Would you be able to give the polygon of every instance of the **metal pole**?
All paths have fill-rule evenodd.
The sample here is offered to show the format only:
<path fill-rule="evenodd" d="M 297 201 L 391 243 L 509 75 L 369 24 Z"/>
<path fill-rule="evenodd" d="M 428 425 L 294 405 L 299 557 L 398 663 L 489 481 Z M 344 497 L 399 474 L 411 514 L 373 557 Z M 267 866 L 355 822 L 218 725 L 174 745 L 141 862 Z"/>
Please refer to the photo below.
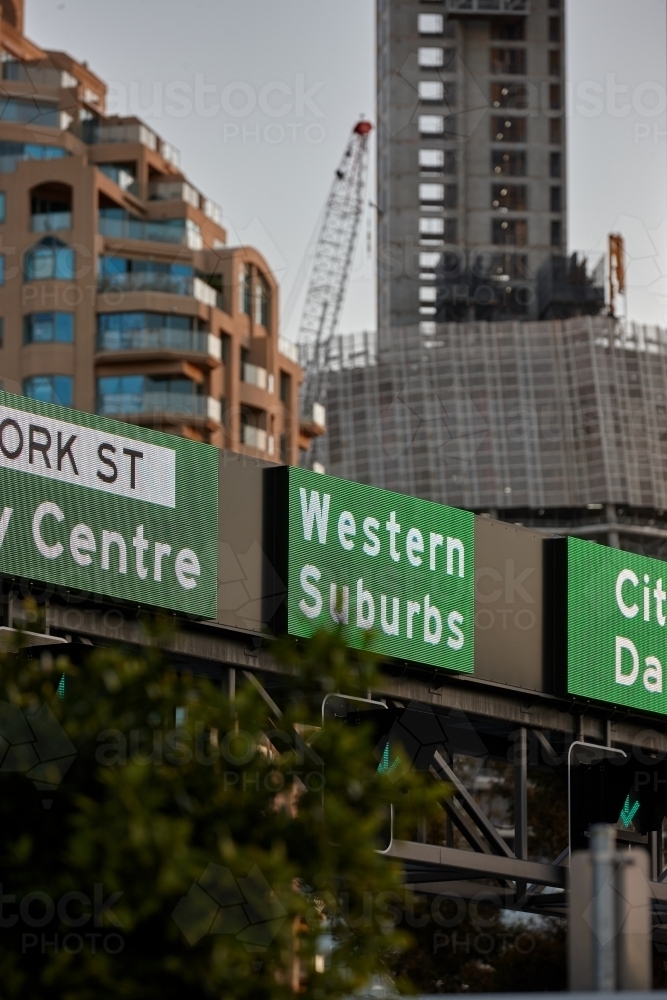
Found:
<path fill-rule="evenodd" d="M 649 831 L 648 836 L 648 844 L 650 859 L 650 879 L 656 882 L 661 872 L 661 864 L 662 860 L 661 855 L 660 831 Z"/>
<path fill-rule="evenodd" d="M 516 735 L 514 746 L 514 823 L 515 827 L 514 852 L 517 858 L 526 860 L 528 852 L 527 839 L 528 826 L 527 811 L 527 729 L 523 726 Z"/>
<path fill-rule="evenodd" d="M 613 826 L 605 824 L 596 824 L 590 829 L 592 872 L 593 933 L 592 937 L 593 953 L 593 988 L 597 991 L 614 991 L 616 987 L 616 923 L 614 899 L 615 833 Z"/>
<path fill-rule="evenodd" d="M 528 825 L 527 810 L 527 773 L 528 741 L 526 728 L 522 727 L 515 736 L 514 749 L 514 853 L 518 859 L 527 860 L 528 851 L 527 840 Z M 526 893 L 527 883 L 522 880 L 516 880 L 516 901 L 518 906 Z"/>

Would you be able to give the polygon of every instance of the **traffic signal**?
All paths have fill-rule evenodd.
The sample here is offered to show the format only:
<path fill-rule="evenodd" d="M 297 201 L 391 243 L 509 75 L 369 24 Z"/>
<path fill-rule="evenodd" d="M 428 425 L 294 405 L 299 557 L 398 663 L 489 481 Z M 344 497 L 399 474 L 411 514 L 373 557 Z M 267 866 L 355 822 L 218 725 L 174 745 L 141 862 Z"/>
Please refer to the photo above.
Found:
<path fill-rule="evenodd" d="M 627 753 L 618 749 L 576 742 L 571 745 L 568 757 L 570 844 L 571 850 L 588 848 L 588 828 L 595 823 L 610 823 L 622 831 L 633 826 L 643 834 L 660 829 L 667 810 L 667 760 L 649 755 L 634 747 Z"/>
<path fill-rule="evenodd" d="M 588 830 L 593 824 L 600 823 L 616 824 L 628 793 L 626 786 L 631 778 L 623 768 L 627 758 L 624 751 L 576 741 L 571 745 L 568 754 L 568 786 L 570 841 L 570 852 L 588 847 Z"/>

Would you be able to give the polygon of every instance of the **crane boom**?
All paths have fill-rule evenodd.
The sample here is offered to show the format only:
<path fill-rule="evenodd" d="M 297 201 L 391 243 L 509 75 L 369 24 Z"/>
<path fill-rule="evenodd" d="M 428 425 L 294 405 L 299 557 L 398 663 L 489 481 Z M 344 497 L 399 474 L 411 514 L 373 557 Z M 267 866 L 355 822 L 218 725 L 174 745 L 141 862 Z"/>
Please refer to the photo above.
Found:
<path fill-rule="evenodd" d="M 305 373 L 301 396 L 302 419 L 307 423 L 311 422 L 314 404 L 324 402 L 330 351 L 337 328 L 348 284 L 359 229 L 364 209 L 371 123 L 361 119 L 356 125 L 334 178 L 317 243 L 299 333 L 299 351 L 300 361 Z"/>

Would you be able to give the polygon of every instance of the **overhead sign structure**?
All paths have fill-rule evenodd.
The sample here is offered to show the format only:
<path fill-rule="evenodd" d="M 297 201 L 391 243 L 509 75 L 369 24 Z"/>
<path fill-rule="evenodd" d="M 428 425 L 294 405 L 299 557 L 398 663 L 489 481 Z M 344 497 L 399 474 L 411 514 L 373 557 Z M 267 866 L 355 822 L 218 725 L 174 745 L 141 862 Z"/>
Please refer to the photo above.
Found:
<path fill-rule="evenodd" d="M 308 637 L 322 628 L 342 627 L 349 646 L 369 649 L 389 656 L 465 673 L 474 671 L 474 517 L 473 513 L 292 467 L 287 472 L 289 523 L 287 562 L 287 630 L 291 635 Z"/>
<path fill-rule="evenodd" d="M 574 695 L 667 715 L 667 694 L 665 672 L 667 665 L 667 563 L 661 561 L 574 538 L 567 538 L 567 691 Z"/>
<path fill-rule="evenodd" d="M 217 578 L 218 451 L 211 446 L 0 392 L 0 572 L 100 595 L 109 596 L 205 618 L 216 617 Z"/>

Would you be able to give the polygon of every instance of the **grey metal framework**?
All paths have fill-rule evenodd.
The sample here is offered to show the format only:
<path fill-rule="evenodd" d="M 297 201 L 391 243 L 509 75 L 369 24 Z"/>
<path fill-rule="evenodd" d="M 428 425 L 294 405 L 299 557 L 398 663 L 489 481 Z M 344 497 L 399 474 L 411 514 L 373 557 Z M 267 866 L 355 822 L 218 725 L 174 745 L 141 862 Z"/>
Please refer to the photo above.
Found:
<path fill-rule="evenodd" d="M 515 15 L 519 14 L 526 15 L 530 13 L 530 0 L 445 0 L 445 6 L 448 13 L 456 14 L 458 13 L 486 15 L 493 14 L 507 14 Z"/>
<path fill-rule="evenodd" d="M 667 330 L 633 325 L 626 329 L 607 317 L 583 317 L 563 322 L 441 325 L 432 339 L 420 344 L 413 328 L 395 330 L 392 345 L 363 367 L 346 365 L 345 358 L 356 354 L 350 343 L 340 345 L 338 371 L 332 374 L 328 397 L 327 472 L 454 506 L 489 512 L 531 524 L 595 537 L 620 531 L 624 547 L 652 545 L 658 555 L 667 541 Z"/>

